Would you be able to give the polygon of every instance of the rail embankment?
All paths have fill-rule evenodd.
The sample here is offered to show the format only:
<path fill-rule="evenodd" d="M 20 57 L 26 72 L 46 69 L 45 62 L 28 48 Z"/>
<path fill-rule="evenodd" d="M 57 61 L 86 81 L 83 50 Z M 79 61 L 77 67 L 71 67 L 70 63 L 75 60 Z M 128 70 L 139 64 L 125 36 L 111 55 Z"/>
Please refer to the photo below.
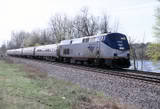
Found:
<path fill-rule="evenodd" d="M 159 109 L 160 105 L 160 92 L 159 94 L 160 87 L 159 85 L 151 84 L 147 82 L 139 80 L 128 78 L 116 76 L 89 71 L 77 69 L 70 67 L 60 66 L 53 63 L 52 64 L 49 62 L 37 61 L 29 59 L 15 58 L 9 58 L 16 63 L 28 65 L 33 67 L 37 69 L 41 69 L 43 71 L 47 72 L 49 76 L 62 80 L 64 80 L 78 85 L 83 88 L 86 88 L 90 90 L 99 91 L 103 93 L 107 97 L 112 98 L 121 104 L 125 104 L 134 105 L 138 108 L 145 109 Z"/>
<path fill-rule="evenodd" d="M 66 81 L 57 79 L 54 77 L 48 77 L 48 71 L 47 73 L 45 69 L 40 69 L 37 67 L 32 66 L 34 65 L 22 63 L 23 60 L 19 60 L 19 64 L 14 60 L 10 60 L 6 59 L 8 60 L 0 60 L 0 107 L 4 109 L 14 109 L 12 108 L 20 109 L 24 108 L 31 109 L 29 108 L 40 109 L 44 109 L 48 108 L 55 109 L 102 109 L 106 108 L 115 109 L 134 109 L 133 107 L 119 103 L 110 98 L 103 96 L 103 93 L 92 91 L 85 89 Z"/>

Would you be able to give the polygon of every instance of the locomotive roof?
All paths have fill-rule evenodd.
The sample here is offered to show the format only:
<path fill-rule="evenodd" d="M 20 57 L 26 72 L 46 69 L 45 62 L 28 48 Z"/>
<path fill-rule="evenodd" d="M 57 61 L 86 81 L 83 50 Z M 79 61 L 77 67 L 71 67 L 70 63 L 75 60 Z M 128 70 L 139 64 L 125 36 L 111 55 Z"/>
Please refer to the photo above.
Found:
<path fill-rule="evenodd" d="M 96 37 L 94 38 L 98 37 L 97 38 L 108 34 L 98 34 L 100 35 L 89 36 L 78 38 L 71 39 L 67 40 L 64 40 L 59 43 L 62 45 L 69 44 L 74 43 L 72 44 L 77 43 L 82 43 L 83 39 L 92 38 Z"/>

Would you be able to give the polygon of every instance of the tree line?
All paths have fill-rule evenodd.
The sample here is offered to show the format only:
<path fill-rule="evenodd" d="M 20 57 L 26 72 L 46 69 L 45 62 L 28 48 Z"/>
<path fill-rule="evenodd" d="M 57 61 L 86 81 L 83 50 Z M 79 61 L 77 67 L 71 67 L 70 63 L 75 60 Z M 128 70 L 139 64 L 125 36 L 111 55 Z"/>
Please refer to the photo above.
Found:
<path fill-rule="evenodd" d="M 92 14 L 90 14 L 88 8 L 84 8 L 79 11 L 81 12 L 73 17 L 72 17 L 65 15 L 57 14 L 53 16 L 49 19 L 48 28 L 46 29 L 37 30 L 30 32 L 21 31 L 17 32 L 12 32 L 11 36 L 11 40 L 7 42 L 7 45 L 6 45 L 8 49 L 12 49 L 24 47 L 34 46 L 41 45 L 58 43 L 62 40 L 76 38 L 87 36 L 91 36 L 100 33 L 116 32 L 118 31 L 119 23 L 115 21 L 116 22 L 111 23 L 111 17 L 106 14 L 104 14 L 101 16 L 96 16 Z"/>
<path fill-rule="evenodd" d="M 153 27 L 153 33 L 156 40 L 156 42 L 154 43 L 149 44 L 147 51 L 147 55 L 153 60 L 157 60 L 155 61 L 160 60 L 160 8 L 157 8 L 155 11 L 155 15 L 156 21 L 154 26 Z M 157 0 L 159 1 L 160 1 L 160 0 Z"/>

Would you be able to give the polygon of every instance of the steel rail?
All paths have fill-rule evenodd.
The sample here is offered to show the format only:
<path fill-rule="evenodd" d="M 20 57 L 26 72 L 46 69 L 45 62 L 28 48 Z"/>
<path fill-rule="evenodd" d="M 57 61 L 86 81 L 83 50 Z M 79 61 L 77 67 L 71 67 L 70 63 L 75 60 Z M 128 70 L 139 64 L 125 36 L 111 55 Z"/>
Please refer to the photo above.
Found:
<path fill-rule="evenodd" d="M 159 85 L 160 85 L 160 74 L 158 73 L 150 72 L 138 71 L 130 70 L 126 69 L 128 70 L 120 69 L 110 69 L 102 68 L 94 66 L 91 67 L 83 65 L 78 64 L 66 63 L 58 62 L 54 61 L 53 63 L 53 61 L 39 60 L 36 59 L 32 60 L 34 59 L 29 59 L 29 60 L 40 62 L 41 62 L 54 65 L 62 67 L 73 68 L 81 70 L 94 72 L 99 73 L 111 75 L 116 76 L 128 78 L 130 78 L 143 81 L 151 83 L 155 83 Z M 25 58 L 27 61 L 28 59 L 28 57 L 27 59 Z"/>

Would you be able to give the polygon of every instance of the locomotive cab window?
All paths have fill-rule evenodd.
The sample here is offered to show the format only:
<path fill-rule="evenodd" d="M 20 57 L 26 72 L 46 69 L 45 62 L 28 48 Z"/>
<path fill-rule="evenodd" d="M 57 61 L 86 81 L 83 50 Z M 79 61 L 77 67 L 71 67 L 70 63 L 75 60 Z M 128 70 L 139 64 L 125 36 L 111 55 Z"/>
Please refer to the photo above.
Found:
<path fill-rule="evenodd" d="M 104 39 L 103 40 L 104 43 L 114 49 L 123 50 L 121 51 L 129 50 L 129 45 L 125 35 L 118 33 L 113 33 L 106 35 Z"/>

